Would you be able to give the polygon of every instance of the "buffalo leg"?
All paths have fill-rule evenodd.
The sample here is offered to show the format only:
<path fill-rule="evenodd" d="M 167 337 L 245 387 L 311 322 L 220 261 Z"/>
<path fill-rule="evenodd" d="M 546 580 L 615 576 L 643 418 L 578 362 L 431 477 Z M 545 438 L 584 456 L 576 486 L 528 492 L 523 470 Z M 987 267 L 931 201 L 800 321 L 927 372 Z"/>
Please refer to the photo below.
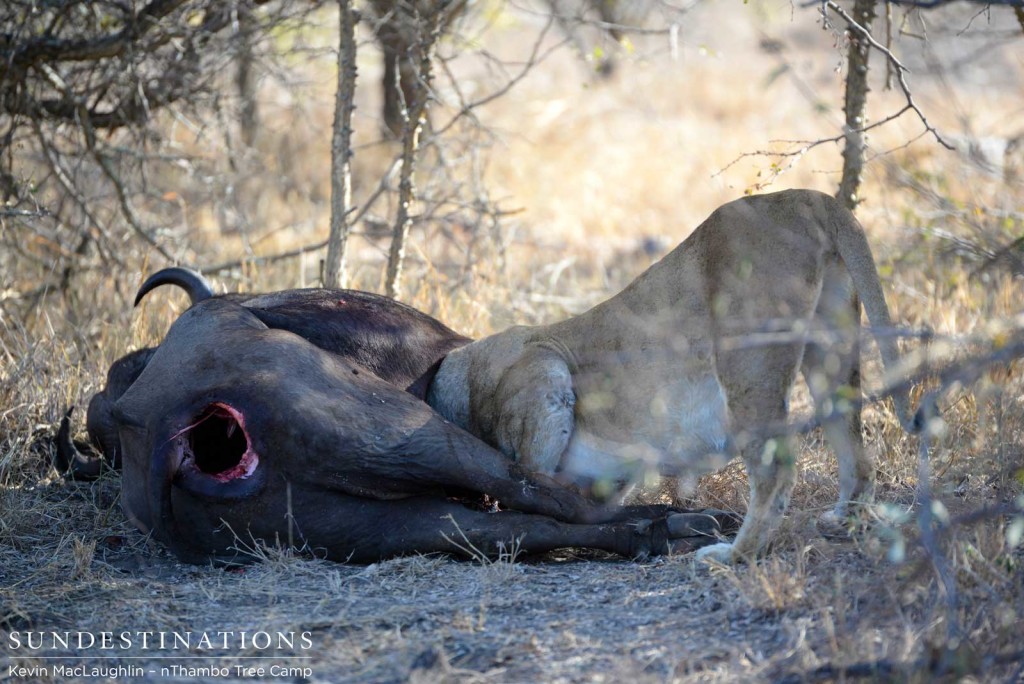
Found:
<path fill-rule="evenodd" d="M 549 517 L 512 511 L 492 512 L 476 511 L 457 503 L 434 498 L 421 498 L 392 501 L 363 500 L 346 517 L 350 520 L 373 521 L 374 530 L 361 531 L 350 527 L 341 532 L 347 539 L 309 538 L 310 546 L 324 548 L 333 560 L 368 562 L 407 554 L 439 552 L 471 557 L 483 556 L 493 558 L 516 549 L 525 554 L 541 553 L 567 547 L 599 549 L 630 558 L 664 554 L 670 550 L 668 525 L 664 519 L 600 524 L 576 524 L 561 522 Z"/>

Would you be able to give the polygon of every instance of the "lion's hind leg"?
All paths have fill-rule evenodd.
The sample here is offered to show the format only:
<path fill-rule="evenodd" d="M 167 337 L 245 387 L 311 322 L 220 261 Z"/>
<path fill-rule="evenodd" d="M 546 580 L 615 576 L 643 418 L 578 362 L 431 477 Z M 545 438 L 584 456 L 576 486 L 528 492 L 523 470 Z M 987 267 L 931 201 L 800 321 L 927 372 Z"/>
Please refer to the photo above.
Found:
<path fill-rule="evenodd" d="M 720 543 L 702 548 L 697 553 L 696 560 L 709 559 L 724 563 L 730 563 L 742 560 L 752 560 L 767 544 L 782 518 L 787 507 L 795 479 L 795 453 L 793 440 L 785 435 L 770 439 L 756 438 L 748 442 L 742 449 L 750 483 L 750 500 L 747 511 L 736 537 L 732 543 Z"/>
<path fill-rule="evenodd" d="M 788 391 L 799 364 L 800 351 L 791 345 L 779 345 L 763 350 L 760 357 L 765 368 L 772 368 L 783 381 L 742 386 L 732 383 L 727 385 L 736 432 L 735 441 L 741 452 L 750 483 L 750 501 L 740 529 L 732 544 L 716 544 L 697 551 L 697 560 L 708 558 L 727 563 L 754 558 L 770 540 L 788 505 L 796 474 L 796 452 L 792 437 L 785 435 L 771 436 L 765 431 L 785 421 Z M 725 369 L 731 368 L 727 357 L 718 367 Z"/>
<path fill-rule="evenodd" d="M 864 448 L 860 406 L 859 304 L 851 285 L 847 288 L 837 288 L 840 292 L 832 292 L 832 301 L 827 301 L 824 295 L 818 309 L 818 315 L 835 339 L 827 344 L 810 344 L 805 351 L 802 371 L 810 391 L 825 436 L 834 451 L 838 463 L 839 495 L 834 509 L 820 517 L 819 523 L 825 533 L 838 533 L 846 527 L 853 503 L 871 503 L 874 495 L 875 465 L 870 453 Z"/>
<path fill-rule="evenodd" d="M 838 500 L 833 510 L 822 516 L 821 521 L 827 532 L 834 526 L 843 526 L 851 512 L 851 503 L 871 503 L 874 495 L 875 465 L 863 442 L 860 408 L 854 400 L 859 393 L 859 371 L 854 367 L 847 376 L 847 382 L 827 390 L 814 386 L 821 382 L 819 370 L 807 370 L 808 381 L 817 414 L 825 436 L 834 451 L 838 463 L 839 491 Z M 860 365 L 854 360 L 853 366 Z"/>

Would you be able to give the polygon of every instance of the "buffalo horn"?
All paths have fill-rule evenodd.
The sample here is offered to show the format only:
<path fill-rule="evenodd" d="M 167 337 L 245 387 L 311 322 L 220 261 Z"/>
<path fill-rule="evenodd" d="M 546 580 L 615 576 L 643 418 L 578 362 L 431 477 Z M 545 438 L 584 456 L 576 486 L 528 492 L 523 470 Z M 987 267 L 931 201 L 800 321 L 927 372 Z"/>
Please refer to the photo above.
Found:
<path fill-rule="evenodd" d="M 137 306 L 146 294 L 157 287 L 166 284 L 171 284 L 180 287 L 186 291 L 193 305 L 215 295 L 208 281 L 198 272 L 180 267 L 170 267 L 158 271 L 145 280 L 138 292 L 133 305 Z"/>
<path fill-rule="evenodd" d="M 84 454 L 77 448 L 71 436 L 71 417 L 75 407 L 70 406 L 61 421 L 57 435 L 54 465 L 59 472 L 69 474 L 73 479 L 84 480 L 96 479 L 100 475 L 102 463 L 100 458 Z"/>

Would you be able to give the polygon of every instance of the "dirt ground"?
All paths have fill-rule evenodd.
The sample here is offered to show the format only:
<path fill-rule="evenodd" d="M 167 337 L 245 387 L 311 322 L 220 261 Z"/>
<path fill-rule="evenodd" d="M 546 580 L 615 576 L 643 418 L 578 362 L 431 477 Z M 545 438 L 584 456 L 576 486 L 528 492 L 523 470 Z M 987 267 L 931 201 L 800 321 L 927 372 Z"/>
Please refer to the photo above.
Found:
<path fill-rule="evenodd" d="M 5 529 L 8 544 L 0 545 L 0 601 L 5 647 L 0 665 L 3 681 L 92 681 L 120 665 L 120 680 L 399 682 L 505 681 L 509 682 L 836 681 L 844 674 L 876 681 L 933 681 L 948 616 L 929 568 L 920 562 L 891 563 L 877 537 L 866 535 L 855 540 L 826 540 L 815 532 L 811 516 L 794 513 L 775 552 L 754 566 L 697 567 L 690 556 L 631 561 L 582 550 L 532 558 L 461 560 L 438 557 L 408 557 L 365 566 L 349 566 L 259 549 L 255 564 L 228 569 L 183 565 L 124 521 L 117 507 L 118 477 L 108 476 L 98 484 L 50 483 L 4 493 L 4 510 L 21 510 L 23 529 Z M 1017 681 L 1024 671 L 1020 655 L 1021 617 L 1024 613 L 1024 557 L 1019 551 L 1004 558 L 1002 569 L 983 560 L 999 535 L 979 531 L 958 563 L 964 582 L 956 617 L 965 633 L 955 664 L 974 681 Z M 74 635 L 113 632 L 111 648 L 75 648 Z M 71 647 L 52 643 L 52 633 L 71 633 Z M 187 645 L 173 641 L 175 633 L 190 640 Z M 156 633 L 143 645 L 143 632 Z"/>

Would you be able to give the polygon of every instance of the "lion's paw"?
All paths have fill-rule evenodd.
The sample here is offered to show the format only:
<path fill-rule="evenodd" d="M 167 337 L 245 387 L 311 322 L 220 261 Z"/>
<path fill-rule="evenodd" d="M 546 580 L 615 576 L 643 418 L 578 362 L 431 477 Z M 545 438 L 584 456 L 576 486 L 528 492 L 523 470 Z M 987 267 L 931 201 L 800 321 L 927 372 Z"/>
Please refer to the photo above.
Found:
<path fill-rule="evenodd" d="M 712 561 L 722 564 L 729 565 L 733 563 L 733 544 L 729 543 L 718 543 L 698 549 L 695 556 L 695 562 Z"/>
<path fill-rule="evenodd" d="M 826 538 L 839 539 L 850 539 L 868 523 L 862 510 L 859 515 L 851 515 L 846 507 L 841 508 L 837 508 L 821 514 L 816 521 L 816 526 L 819 533 Z"/>

